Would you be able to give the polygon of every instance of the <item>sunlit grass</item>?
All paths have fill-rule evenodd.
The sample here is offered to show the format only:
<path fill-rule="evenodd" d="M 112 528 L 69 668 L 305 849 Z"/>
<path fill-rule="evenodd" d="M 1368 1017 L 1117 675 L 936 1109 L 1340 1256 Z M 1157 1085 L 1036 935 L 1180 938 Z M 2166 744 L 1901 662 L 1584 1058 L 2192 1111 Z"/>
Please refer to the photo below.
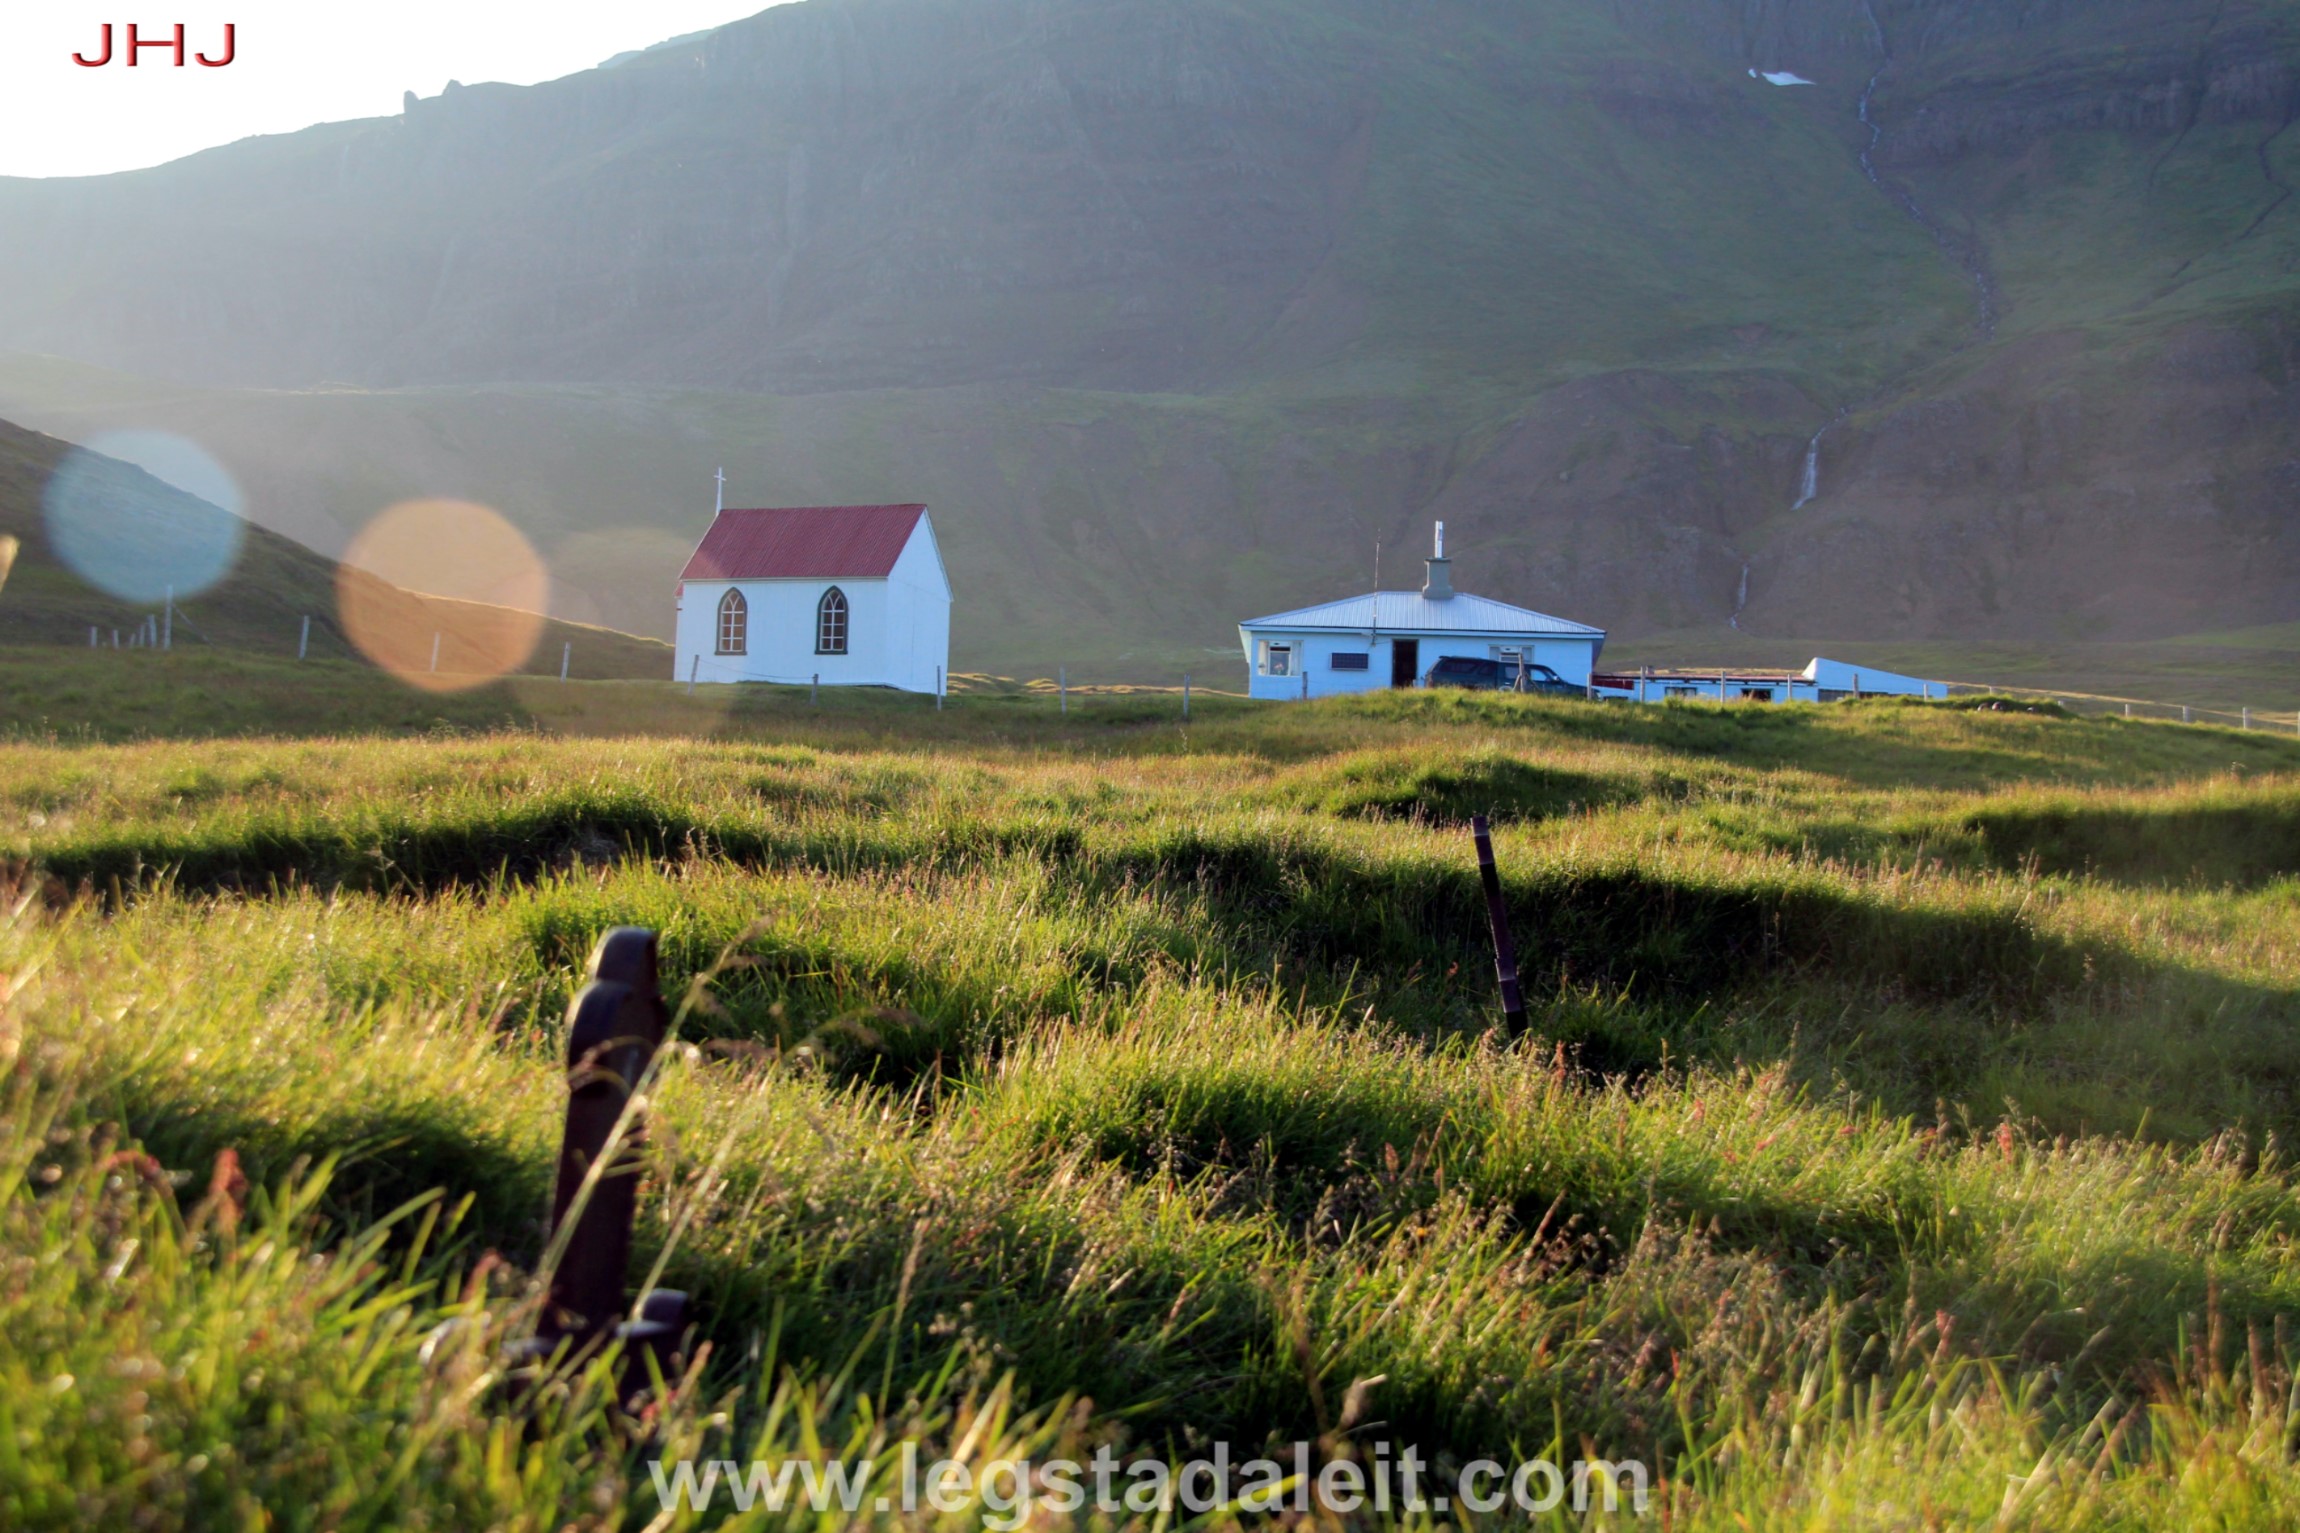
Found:
<path fill-rule="evenodd" d="M 712 1454 L 884 1454 L 900 1442 L 1047 1445 L 1414 1441 L 1445 1460 L 1594 1449 L 1656 1465 L 1659 1498 L 1680 1525 L 2011 1520 L 2017 1525 L 2276 1525 L 2293 1500 L 2287 1317 L 2300 1302 L 2300 1198 L 2280 1146 L 2300 1123 L 2300 1044 L 2291 1031 L 2300 903 L 2286 869 L 2299 749 L 2238 776 L 2208 733 L 1892 706 L 1747 716 L 1474 699 L 1384 700 L 1173 725 L 1022 723 L 898 749 L 839 720 L 777 740 L 459 738 L 101 746 L 24 742 L 0 750 L 0 851 L 16 893 L 0 931 L 0 1048 L 9 1060 L 4 1406 L 14 1414 L 0 1497 L 25 1526 L 107 1520 L 143 1492 L 166 1520 L 530 1526 L 653 1518 L 652 1440 Z M 697 1296 L 710 1355 L 644 1430 L 618 1416 L 597 1377 L 519 1398 L 477 1383 L 529 1306 L 557 1125 L 559 1019 L 596 935 L 619 922 L 657 928 L 682 1019 L 655 1086 L 639 1260 Z M 1532 1000 L 1528 1037 L 1499 1035 L 1481 899 L 1460 816 L 1505 809 L 1497 838 Z M 105 1357 L 154 1359 L 141 1386 Z"/>

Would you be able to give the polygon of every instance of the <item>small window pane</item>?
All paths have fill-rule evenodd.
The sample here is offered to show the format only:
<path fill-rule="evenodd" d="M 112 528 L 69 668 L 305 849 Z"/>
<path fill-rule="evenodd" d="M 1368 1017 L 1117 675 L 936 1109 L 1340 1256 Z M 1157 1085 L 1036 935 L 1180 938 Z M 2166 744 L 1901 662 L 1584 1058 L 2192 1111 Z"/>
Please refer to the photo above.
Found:
<path fill-rule="evenodd" d="M 747 602 L 739 591 L 730 590 L 722 597 L 717 610 L 717 653 L 724 655 L 739 655 L 747 653 Z"/>
<path fill-rule="evenodd" d="M 1284 645 L 1271 645 L 1269 652 L 1269 674 L 1276 676 L 1290 675 L 1291 666 L 1291 647 Z"/>
<path fill-rule="evenodd" d="M 1331 668 L 1338 671 L 1366 671 L 1370 669 L 1370 652 L 1334 652 L 1331 657 Z"/>
<path fill-rule="evenodd" d="M 849 614 L 847 599 L 839 588 L 831 587 L 818 602 L 817 652 L 824 654 L 844 654 L 848 652 Z"/>

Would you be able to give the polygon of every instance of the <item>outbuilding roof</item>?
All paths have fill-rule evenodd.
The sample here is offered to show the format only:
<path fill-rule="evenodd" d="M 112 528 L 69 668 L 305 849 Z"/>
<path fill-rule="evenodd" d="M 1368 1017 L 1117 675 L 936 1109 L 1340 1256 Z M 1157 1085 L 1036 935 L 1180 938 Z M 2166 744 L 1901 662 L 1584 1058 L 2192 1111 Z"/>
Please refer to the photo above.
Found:
<path fill-rule="evenodd" d="M 808 578 L 882 578 L 889 575 L 927 508 L 920 504 L 721 509 L 680 575 L 682 580 Z"/>
<path fill-rule="evenodd" d="M 1530 634 L 1603 638 L 1605 630 L 1482 597 L 1459 592 L 1447 600 L 1431 600 L 1418 591 L 1382 591 L 1244 621 L 1241 628 L 1329 629 L 1343 631 L 1381 630 L 1408 633 Z"/>

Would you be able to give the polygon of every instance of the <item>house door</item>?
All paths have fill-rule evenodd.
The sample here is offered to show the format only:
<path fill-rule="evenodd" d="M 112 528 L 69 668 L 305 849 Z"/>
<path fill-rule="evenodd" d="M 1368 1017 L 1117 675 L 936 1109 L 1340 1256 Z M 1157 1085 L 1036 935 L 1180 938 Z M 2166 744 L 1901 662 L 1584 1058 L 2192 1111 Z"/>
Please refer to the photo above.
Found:
<path fill-rule="evenodd" d="M 1418 640 L 1398 638 L 1392 640 L 1392 672 L 1390 685 L 1394 688 L 1415 686 L 1419 674 L 1418 659 Z"/>

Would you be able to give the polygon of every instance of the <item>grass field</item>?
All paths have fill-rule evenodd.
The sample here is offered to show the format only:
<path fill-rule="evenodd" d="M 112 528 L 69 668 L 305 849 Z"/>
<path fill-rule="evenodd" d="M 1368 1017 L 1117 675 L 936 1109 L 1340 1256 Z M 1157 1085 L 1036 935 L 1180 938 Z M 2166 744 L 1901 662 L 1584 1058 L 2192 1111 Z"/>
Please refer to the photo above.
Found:
<path fill-rule="evenodd" d="M 246 660 L 226 688 L 151 669 L 133 686 L 15 656 L 0 725 L 0 1060 L 0 1520 L 11 1526 L 666 1526 L 646 1466 L 659 1457 L 1057 1456 L 1315 1441 L 1324 1456 L 1413 1442 L 1446 1473 L 1475 1456 L 1639 1459 L 1654 1468 L 1653 1516 L 1674 1527 L 2289 1527 L 2300 1514 L 2292 1313 L 2300 1302 L 2300 1185 L 2283 1149 L 2300 1129 L 2300 739 L 1941 702 L 1724 709 L 1411 694 L 1279 708 L 1147 692 L 1072 699 L 988 686 L 950 701 L 751 691 L 732 704 L 662 684 L 579 683 L 410 700 L 370 672 Z M 681 1037 L 656 1080 L 639 1261 L 699 1297 L 708 1353 L 633 1422 L 594 1370 L 515 1398 L 498 1383 L 500 1344 L 529 1323 L 558 1106 L 559 1021 L 595 936 L 618 922 L 659 929 Z M 1490 810 L 1532 1005 L 1527 1037 L 1502 1036 L 1466 816 Z"/>

